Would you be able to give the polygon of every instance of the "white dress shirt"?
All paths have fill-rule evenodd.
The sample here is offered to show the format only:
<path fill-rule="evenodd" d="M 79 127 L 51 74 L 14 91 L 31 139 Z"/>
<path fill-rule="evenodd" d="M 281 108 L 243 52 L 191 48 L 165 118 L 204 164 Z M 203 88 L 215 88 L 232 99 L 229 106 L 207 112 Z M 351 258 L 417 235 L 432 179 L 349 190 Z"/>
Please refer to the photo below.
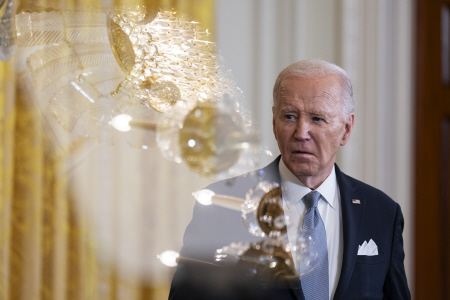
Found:
<path fill-rule="evenodd" d="M 318 205 L 318 209 L 326 230 L 329 271 L 329 294 L 332 300 L 339 280 L 342 263 L 343 251 L 343 240 L 342 223 L 339 187 L 338 186 L 334 166 L 331 173 L 321 185 L 316 189 L 321 195 Z M 296 244 L 298 225 L 303 223 L 304 216 L 306 212 L 305 205 L 301 199 L 312 190 L 304 185 L 285 165 L 281 158 L 279 165 L 279 169 L 281 180 L 282 194 L 284 211 L 287 221 L 287 233 L 289 242 L 291 249 Z M 295 253 L 292 253 L 295 263 Z"/>

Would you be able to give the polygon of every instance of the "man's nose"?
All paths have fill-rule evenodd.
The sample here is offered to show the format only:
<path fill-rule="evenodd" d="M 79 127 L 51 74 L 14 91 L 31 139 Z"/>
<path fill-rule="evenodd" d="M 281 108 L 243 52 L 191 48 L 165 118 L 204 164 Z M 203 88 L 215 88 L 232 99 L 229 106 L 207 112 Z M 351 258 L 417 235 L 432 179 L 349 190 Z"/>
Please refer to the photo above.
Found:
<path fill-rule="evenodd" d="M 310 137 L 310 123 L 308 119 L 306 118 L 299 118 L 294 135 L 296 139 L 301 140 L 308 140 Z"/>

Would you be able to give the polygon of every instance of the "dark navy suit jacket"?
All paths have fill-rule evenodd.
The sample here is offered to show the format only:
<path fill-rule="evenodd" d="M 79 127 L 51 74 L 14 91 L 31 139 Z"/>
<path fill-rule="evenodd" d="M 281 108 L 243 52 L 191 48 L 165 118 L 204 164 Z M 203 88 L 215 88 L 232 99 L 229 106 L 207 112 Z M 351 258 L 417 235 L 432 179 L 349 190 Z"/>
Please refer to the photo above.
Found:
<path fill-rule="evenodd" d="M 336 176 L 340 190 L 343 227 L 343 256 L 341 272 L 334 299 L 411 299 L 404 268 L 404 255 L 402 234 L 404 221 L 400 206 L 384 193 L 377 189 L 346 175 L 335 165 Z M 212 265 L 199 263 L 188 266 L 180 265 L 173 279 L 169 299 L 250 299 L 250 295 L 254 295 L 254 299 L 304 299 L 299 280 L 290 282 L 283 288 L 275 288 L 269 291 L 262 291 L 253 286 L 247 291 L 239 284 L 243 282 L 239 274 L 224 271 L 224 276 L 220 278 L 221 268 L 217 269 Z M 214 263 L 214 251 L 233 242 L 254 242 L 261 239 L 251 235 L 242 223 L 240 212 L 213 205 L 206 206 L 196 203 L 192 220 L 186 230 L 180 255 L 198 261 Z M 280 156 L 275 161 L 258 171 L 215 183 L 207 187 L 216 193 L 245 198 L 245 194 L 261 180 L 281 183 L 278 167 Z M 363 256 L 357 255 L 359 245 L 371 239 L 377 244 L 379 254 L 375 256 Z M 196 283 L 207 289 L 194 289 Z M 353 204 L 352 199 L 359 199 L 361 204 Z M 215 284 L 217 280 L 221 282 L 219 290 Z M 223 287 L 229 282 L 228 289 Z M 232 281 L 236 277 L 237 283 Z"/>

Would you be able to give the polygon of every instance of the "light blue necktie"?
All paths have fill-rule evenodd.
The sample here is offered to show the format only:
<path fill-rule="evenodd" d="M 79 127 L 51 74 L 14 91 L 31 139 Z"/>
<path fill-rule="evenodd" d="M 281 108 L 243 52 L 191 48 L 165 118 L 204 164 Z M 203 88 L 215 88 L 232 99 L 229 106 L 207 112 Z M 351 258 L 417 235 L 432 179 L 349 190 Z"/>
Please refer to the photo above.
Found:
<path fill-rule="evenodd" d="M 302 198 L 307 210 L 303 221 L 303 225 L 301 235 L 306 244 L 306 249 L 313 258 L 309 266 L 310 270 L 306 270 L 305 274 L 300 277 L 302 289 L 306 300 L 322 300 L 329 299 L 329 292 L 328 257 L 326 234 L 325 227 L 317 207 L 321 194 L 316 191 L 312 191 Z M 299 270 L 303 273 L 303 270 Z"/>

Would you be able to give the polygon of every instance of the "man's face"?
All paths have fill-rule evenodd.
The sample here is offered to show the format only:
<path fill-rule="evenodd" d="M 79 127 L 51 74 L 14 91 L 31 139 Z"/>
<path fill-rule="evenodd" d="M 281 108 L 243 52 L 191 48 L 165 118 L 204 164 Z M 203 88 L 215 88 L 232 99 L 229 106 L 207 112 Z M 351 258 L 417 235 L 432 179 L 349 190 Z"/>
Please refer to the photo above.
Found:
<path fill-rule="evenodd" d="M 331 172 L 339 146 L 347 144 L 353 126 L 354 116 L 352 112 L 345 121 L 342 114 L 342 96 L 339 78 L 335 75 L 327 75 L 319 78 L 303 78 L 291 76 L 284 79 L 281 84 L 276 106 L 273 107 L 273 130 L 285 165 L 306 185 L 311 188 L 317 188 Z"/>

